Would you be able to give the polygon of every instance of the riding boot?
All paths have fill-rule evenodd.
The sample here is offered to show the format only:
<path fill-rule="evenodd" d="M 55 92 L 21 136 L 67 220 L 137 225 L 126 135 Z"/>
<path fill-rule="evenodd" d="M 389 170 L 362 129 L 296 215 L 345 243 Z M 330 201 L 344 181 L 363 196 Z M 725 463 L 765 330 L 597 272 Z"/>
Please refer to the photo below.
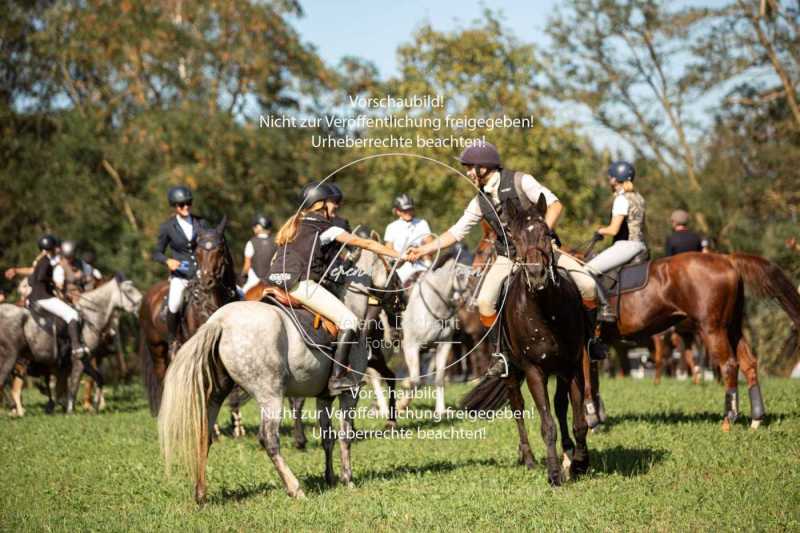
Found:
<path fill-rule="evenodd" d="M 167 339 L 169 351 L 169 359 L 172 360 L 178 348 L 178 331 L 180 323 L 180 317 L 179 313 L 173 313 L 167 309 L 166 317 L 167 333 Z"/>
<path fill-rule="evenodd" d="M 499 342 L 500 328 L 499 321 L 496 320 L 497 314 L 491 315 L 480 315 L 480 320 L 483 325 L 488 328 L 488 333 L 485 341 L 489 343 L 492 359 L 492 363 L 485 373 L 485 377 L 506 377 L 508 374 L 508 361 L 502 349 L 502 343 Z"/>
<path fill-rule="evenodd" d="M 600 302 L 600 306 L 598 306 L 597 317 L 598 320 L 603 322 L 616 323 L 617 317 L 613 309 L 609 304 L 609 297 L 604 286 L 599 278 L 595 278 L 597 297 Z"/>
<path fill-rule="evenodd" d="M 347 390 L 357 388 L 361 381 L 361 376 L 356 374 L 349 366 L 349 356 L 352 345 L 356 343 L 355 339 L 357 334 L 356 330 L 352 329 L 341 329 L 338 333 L 334 358 L 334 364 L 331 377 L 329 378 L 328 389 L 330 394 L 335 396 Z"/>
<path fill-rule="evenodd" d="M 587 346 L 590 360 L 595 361 L 605 360 L 608 356 L 608 346 L 606 345 L 601 337 L 597 327 L 598 317 L 599 311 L 595 313 L 595 310 L 584 308 L 591 334 L 589 341 Z"/>
<path fill-rule="evenodd" d="M 70 340 L 72 359 L 79 359 L 89 352 L 88 350 L 83 344 L 80 337 L 80 325 L 78 320 L 73 320 L 68 323 L 68 331 Z"/>

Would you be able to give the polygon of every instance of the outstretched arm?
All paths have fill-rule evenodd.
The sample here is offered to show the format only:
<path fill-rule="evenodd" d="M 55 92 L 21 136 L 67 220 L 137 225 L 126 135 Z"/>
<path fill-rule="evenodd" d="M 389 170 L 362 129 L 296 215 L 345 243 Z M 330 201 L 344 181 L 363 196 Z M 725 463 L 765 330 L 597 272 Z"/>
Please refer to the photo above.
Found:
<path fill-rule="evenodd" d="M 362 238 L 347 232 L 342 232 L 334 239 L 338 242 L 359 247 L 359 248 L 366 249 L 378 254 L 396 258 L 400 258 L 401 254 L 395 250 L 376 241 Z"/>

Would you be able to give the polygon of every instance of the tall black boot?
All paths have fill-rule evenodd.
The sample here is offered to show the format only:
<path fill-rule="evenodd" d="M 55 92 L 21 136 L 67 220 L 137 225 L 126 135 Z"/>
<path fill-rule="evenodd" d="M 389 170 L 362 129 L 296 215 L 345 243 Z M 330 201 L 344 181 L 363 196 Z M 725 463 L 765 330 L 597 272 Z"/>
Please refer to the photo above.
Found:
<path fill-rule="evenodd" d="M 485 373 L 485 377 L 508 377 L 509 367 L 507 357 L 504 352 L 502 342 L 498 342 L 501 328 L 498 320 L 489 329 L 488 334 L 485 341 L 488 342 L 492 359 L 492 363 Z"/>
<path fill-rule="evenodd" d="M 357 334 L 356 330 L 350 329 L 339 330 L 337 338 L 333 369 L 328 385 L 328 390 L 331 395 L 336 395 L 344 391 L 358 387 L 361 381 L 361 376 L 357 375 L 349 366 L 349 356 L 351 347 L 355 344 Z"/>
<path fill-rule="evenodd" d="M 595 280 L 597 297 L 600 303 L 597 314 L 597 319 L 603 322 L 616 323 L 617 317 L 613 309 L 609 304 L 609 297 L 607 292 L 600 279 L 596 277 Z"/>
<path fill-rule="evenodd" d="M 169 359 L 172 360 L 178 348 L 178 331 L 180 324 L 180 317 L 179 313 L 173 313 L 167 309 L 166 317 L 167 333 L 167 339 L 169 351 Z"/>
<path fill-rule="evenodd" d="M 592 361 L 598 361 L 606 359 L 608 356 L 608 348 L 601 337 L 598 331 L 597 325 L 599 310 L 597 313 L 596 311 L 584 308 L 590 330 L 588 345 L 588 350 L 589 356 Z"/>
<path fill-rule="evenodd" d="M 72 357 L 74 360 L 77 356 L 78 360 L 88 353 L 88 349 L 83 344 L 80 337 L 80 326 L 78 320 L 74 320 L 68 323 L 68 331 L 70 339 Z"/>

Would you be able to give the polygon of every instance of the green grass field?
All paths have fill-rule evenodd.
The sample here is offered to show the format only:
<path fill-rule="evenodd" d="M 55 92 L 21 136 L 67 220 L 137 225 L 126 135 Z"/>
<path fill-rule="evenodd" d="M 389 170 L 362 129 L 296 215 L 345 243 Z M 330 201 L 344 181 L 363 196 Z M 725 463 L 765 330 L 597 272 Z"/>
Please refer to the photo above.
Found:
<path fill-rule="evenodd" d="M 258 421 L 256 405 L 249 403 L 244 413 L 249 435 L 237 440 L 226 438 L 212 447 L 209 462 L 209 504 L 199 509 L 192 501 L 190 484 L 178 474 L 166 479 L 159 454 L 155 421 L 149 416 L 139 385 L 109 390 L 109 410 L 99 415 L 44 415 L 42 397 L 27 389 L 28 416 L 21 420 L 0 416 L 0 530 L 239 530 L 526 530 L 800 530 L 800 382 L 767 378 L 762 385 L 768 413 L 767 425 L 753 432 L 742 419 L 729 434 L 720 430 L 723 391 L 716 383 L 697 386 L 668 380 L 658 387 L 648 381 L 618 380 L 603 381 L 604 395 L 612 421 L 607 432 L 590 435 L 591 467 L 589 475 L 553 490 L 546 484 L 538 419 L 528 425 L 537 465 L 533 471 L 516 465 L 517 436 L 514 422 L 403 420 L 400 425 L 410 431 L 455 428 L 483 431 L 485 438 L 471 440 L 373 439 L 353 444 L 354 488 L 327 488 L 323 480 L 323 451 L 317 438 L 311 438 L 307 452 L 292 449 L 288 418 L 282 438 L 282 450 L 309 497 L 303 502 L 287 498 L 276 472 L 254 436 Z M 454 405 L 468 388 L 462 385 L 448 388 L 448 402 Z M 360 419 L 357 429 L 379 429 L 381 421 Z M 742 412 L 749 412 L 746 389 L 742 388 Z M 422 401 L 412 407 L 432 407 L 432 401 Z M 227 409 L 221 414 L 227 425 Z"/>

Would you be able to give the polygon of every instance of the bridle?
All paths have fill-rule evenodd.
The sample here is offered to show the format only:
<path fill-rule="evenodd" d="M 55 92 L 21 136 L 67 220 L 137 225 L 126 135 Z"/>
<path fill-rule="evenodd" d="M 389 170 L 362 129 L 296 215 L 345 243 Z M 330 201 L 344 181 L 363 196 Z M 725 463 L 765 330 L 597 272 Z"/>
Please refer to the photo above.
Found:
<path fill-rule="evenodd" d="M 555 251 L 552 245 L 548 249 L 538 244 L 532 248 L 539 252 L 542 257 L 548 258 L 545 270 L 547 274 L 545 278 L 549 278 L 555 287 L 560 286 L 560 280 L 556 273 L 556 262 Z M 516 255 L 513 260 L 514 266 L 517 270 L 521 270 L 525 277 L 525 281 L 529 291 L 533 292 L 535 289 L 531 281 L 529 272 L 527 267 L 532 266 L 539 267 L 544 266 L 540 263 L 527 263 L 524 254 L 520 254 L 520 247 L 516 245 Z M 530 232 L 536 223 L 545 224 L 544 220 L 539 216 L 533 223 L 526 227 L 526 231 Z M 525 221 L 530 221 L 531 216 L 527 216 Z M 527 252 L 532 246 L 527 246 L 525 250 Z M 542 290 L 546 285 L 540 288 Z"/>

